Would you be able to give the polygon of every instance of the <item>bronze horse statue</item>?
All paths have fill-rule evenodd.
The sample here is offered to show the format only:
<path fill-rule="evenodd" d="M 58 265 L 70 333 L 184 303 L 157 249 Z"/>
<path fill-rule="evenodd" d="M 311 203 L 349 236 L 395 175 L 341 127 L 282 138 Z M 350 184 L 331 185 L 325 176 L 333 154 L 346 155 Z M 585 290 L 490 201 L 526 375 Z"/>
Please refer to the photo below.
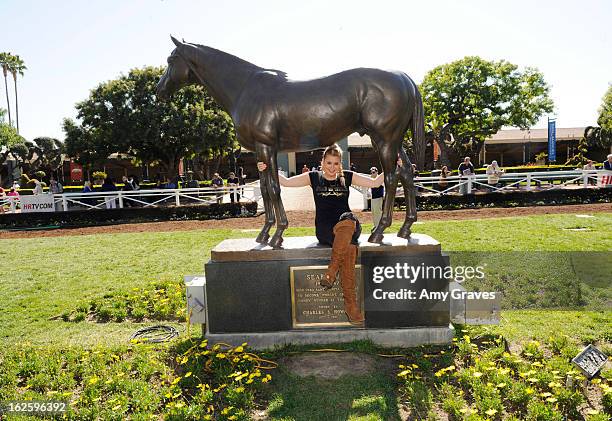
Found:
<path fill-rule="evenodd" d="M 384 230 L 392 224 L 392 212 L 398 180 L 402 181 L 406 202 L 406 218 L 397 236 L 410 239 L 412 223 L 416 221 L 416 196 L 411 163 L 402 145 L 404 134 L 410 129 L 413 135 L 413 143 L 418 162 L 423 162 L 425 138 L 422 98 L 414 81 L 403 72 L 392 72 L 368 68 L 352 69 L 319 79 L 304 81 L 289 81 L 284 72 L 259 67 L 235 56 L 207 46 L 183 42 L 171 37 L 176 47 L 168 58 L 168 66 L 157 86 L 157 97 L 164 99 L 185 85 L 201 83 L 233 120 L 238 140 L 245 148 L 256 152 L 257 160 L 266 163 L 269 170 L 260 172 L 260 183 L 265 211 L 265 224 L 255 241 L 277 248 L 281 247 L 283 232 L 289 225 L 280 196 L 280 186 L 278 177 L 277 152 L 308 151 L 328 146 L 354 132 L 370 135 L 385 175 L 385 198 L 382 219 L 367 241 L 375 243 L 382 242 Z M 276 230 L 271 239 L 269 231 L 276 222 Z"/>

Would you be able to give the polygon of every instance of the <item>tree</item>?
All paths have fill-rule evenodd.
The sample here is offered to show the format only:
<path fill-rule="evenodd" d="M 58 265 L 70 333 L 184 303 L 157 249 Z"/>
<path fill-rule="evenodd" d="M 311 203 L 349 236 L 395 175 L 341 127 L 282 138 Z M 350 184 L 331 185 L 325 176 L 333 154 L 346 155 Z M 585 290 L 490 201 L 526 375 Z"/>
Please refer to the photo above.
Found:
<path fill-rule="evenodd" d="M 478 156 L 486 138 L 494 134 L 504 126 L 511 126 L 525 129 L 536 123 L 545 112 L 552 112 L 553 103 L 549 96 L 549 87 L 544 80 L 543 76 L 537 69 L 527 68 L 523 71 L 519 71 L 517 66 L 506 61 L 488 61 L 472 56 L 437 67 L 427 73 L 421 85 L 426 122 L 441 151 L 440 165 L 450 165 L 450 160 L 453 155 L 457 158 L 465 155 Z"/>
<path fill-rule="evenodd" d="M 577 148 L 577 153 L 565 163 L 568 165 L 581 165 L 586 163 L 589 150 L 593 148 L 612 148 L 612 86 L 611 84 L 603 98 L 602 103 L 599 109 L 599 116 L 597 120 L 598 126 L 587 126 L 582 137 L 579 142 Z"/>
<path fill-rule="evenodd" d="M 28 162 L 28 172 L 31 173 L 40 169 L 50 175 L 55 172 L 61 166 L 63 154 L 65 153 L 65 148 L 63 143 L 57 139 L 48 137 L 39 137 L 31 141 L 26 141 L 25 144 L 28 149 L 27 164 Z"/>
<path fill-rule="evenodd" d="M 213 154 L 237 145 L 232 122 L 202 87 L 192 86 L 181 89 L 168 102 L 159 102 L 156 98 L 156 85 L 163 73 L 163 68 L 148 67 L 131 70 L 128 75 L 101 84 L 91 91 L 89 98 L 76 106 L 81 124 L 77 124 L 70 120 L 63 121 L 68 153 L 82 163 L 87 163 L 107 157 L 113 153 L 124 153 L 135 157 L 142 162 L 151 164 L 159 163 L 170 178 L 176 176 L 180 159 L 198 154 Z"/>
<path fill-rule="evenodd" d="M 10 154 L 22 162 L 28 151 L 25 145 L 25 139 L 19 135 L 14 127 L 4 122 L 4 110 L 0 110 L 0 170 L 4 170 L 3 166 Z M 11 175 L 9 174 L 0 174 L 0 185 L 1 183 L 2 175 Z"/>
<path fill-rule="evenodd" d="M 19 122 L 18 101 L 17 78 L 17 74 L 23 76 L 25 70 L 27 70 L 22 59 L 17 55 L 13 55 L 9 63 L 9 69 L 8 69 L 11 73 L 13 77 L 14 81 L 15 93 L 15 102 L 16 124 L 17 132 L 19 132 Z"/>
<path fill-rule="evenodd" d="M 0 65 L 2 68 L 4 77 L 5 87 L 5 91 L 7 103 L 9 126 L 12 125 L 10 107 L 9 95 L 8 91 L 7 78 L 8 73 L 10 64 L 13 56 L 9 53 L 2 52 L 4 53 L 0 53 Z"/>

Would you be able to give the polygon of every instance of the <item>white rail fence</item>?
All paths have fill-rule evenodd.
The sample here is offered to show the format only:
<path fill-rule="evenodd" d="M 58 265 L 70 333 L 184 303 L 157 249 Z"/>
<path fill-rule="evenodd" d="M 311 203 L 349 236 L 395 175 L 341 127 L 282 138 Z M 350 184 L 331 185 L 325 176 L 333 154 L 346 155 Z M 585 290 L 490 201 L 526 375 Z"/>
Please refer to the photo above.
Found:
<path fill-rule="evenodd" d="M 179 206 L 189 204 L 207 204 L 230 201 L 230 195 L 237 195 L 241 201 L 256 201 L 262 209 L 262 195 L 257 181 L 240 187 L 167 189 L 103 192 L 98 191 L 87 193 L 66 193 L 53 195 L 56 211 L 141 207 Z M 547 190 L 585 187 L 612 187 L 612 171 L 601 170 L 591 171 L 574 170 L 567 171 L 516 173 L 503 173 L 497 185 L 488 185 L 488 175 L 482 174 L 471 176 L 452 176 L 442 179 L 438 176 L 415 178 L 415 185 L 421 194 L 441 195 L 446 194 L 465 193 L 469 194 L 475 191 L 500 192 L 526 190 Z M 20 207 L 19 197 L 0 197 L 0 205 L 6 212 L 18 212 Z M 368 189 L 357 189 L 364 193 L 364 201 Z M 403 195 L 403 190 L 398 187 L 398 195 Z"/>
<path fill-rule="evenodd" d="M 232 195 L 240 201 L 254 201 L 259 202 L 261 198 L 261 191 L 257 182 L 238 187 L 165 189 L 126 191 L 113 191 L 107 192 L 97 191 L 85 193 L 66 193 L 53 195 L 56 211 L 106 209 L 136 207 L 143 207 L 179 206 L 190 204 L 208 204 L 226 202 L 230 202 Z M 7 196 L 0 198 L 0 204 L 9 212 L 18 212 L 20 208 L 20 201 L 18 197 Z"/>
<path fill-rule="evenodd" d="M 593 171 L 572 170 L 568 171 L 513 173 L 504 173 L 500 177 L 498 183 L 494 185 L 488 185 L 488 175 L 484 174 L 469 176 L 453 176 L 442 179 L 438 176 L 430 177 L 416 177 L 415 182 L 416 187 L 423 192 L 437 194 L 457 193 L 462 191 L 469 194 L 476 190 L 483 190 L 494 192 L 525 190 L 544 190 L 596 186 L 601 187 L 605 186 L 612 187 L 612 171 L 601 170 Z"/>

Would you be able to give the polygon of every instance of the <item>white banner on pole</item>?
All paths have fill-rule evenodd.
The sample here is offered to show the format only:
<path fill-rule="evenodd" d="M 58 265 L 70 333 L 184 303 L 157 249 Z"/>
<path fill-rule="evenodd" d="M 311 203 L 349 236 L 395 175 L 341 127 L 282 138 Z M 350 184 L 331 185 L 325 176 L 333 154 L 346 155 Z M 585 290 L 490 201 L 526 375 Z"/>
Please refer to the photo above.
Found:
<path fill-rule="evenodd" d="M 55 212 L 54 196 L 51 194 L 42 194 L 40 195 L 35 195 L 29 196 L 24 195 L 20 196 L 21 209 L 22 213 L 43 212 Z"/>

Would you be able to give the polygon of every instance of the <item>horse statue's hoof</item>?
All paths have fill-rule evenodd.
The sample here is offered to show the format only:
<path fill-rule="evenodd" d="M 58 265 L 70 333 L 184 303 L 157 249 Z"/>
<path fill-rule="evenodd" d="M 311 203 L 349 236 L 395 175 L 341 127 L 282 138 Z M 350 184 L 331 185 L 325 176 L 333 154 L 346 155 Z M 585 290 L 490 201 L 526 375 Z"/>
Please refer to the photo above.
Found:
<path fill-rule="evenodd" d="M 262 244 L 267 244 L 270 237 L 271 236 L 267 233 L 260 233 L 255 240 L 257 243 Z"/>
<path fill-rule="evenodd" d="M 381 244 L 384 237 L 383 234 L 373 233 L 369 236 L 368 242 L 371 243 Z"/>
<path fill-rule="evenodd" d="M 402 227 L 399 231 L 397 235 L 397 237 L 403 238 L 409 240 L 411 236 L 411 232 L 410 228 L 404 227 Z"/>
<path fill-rule="evenodd" d="M 273 237 L 271 241 L 268 242 L 268 245 L 271 247 L 275 249 L 279 249 L 282 248 L 283 238 L 281 237 Z"/>

